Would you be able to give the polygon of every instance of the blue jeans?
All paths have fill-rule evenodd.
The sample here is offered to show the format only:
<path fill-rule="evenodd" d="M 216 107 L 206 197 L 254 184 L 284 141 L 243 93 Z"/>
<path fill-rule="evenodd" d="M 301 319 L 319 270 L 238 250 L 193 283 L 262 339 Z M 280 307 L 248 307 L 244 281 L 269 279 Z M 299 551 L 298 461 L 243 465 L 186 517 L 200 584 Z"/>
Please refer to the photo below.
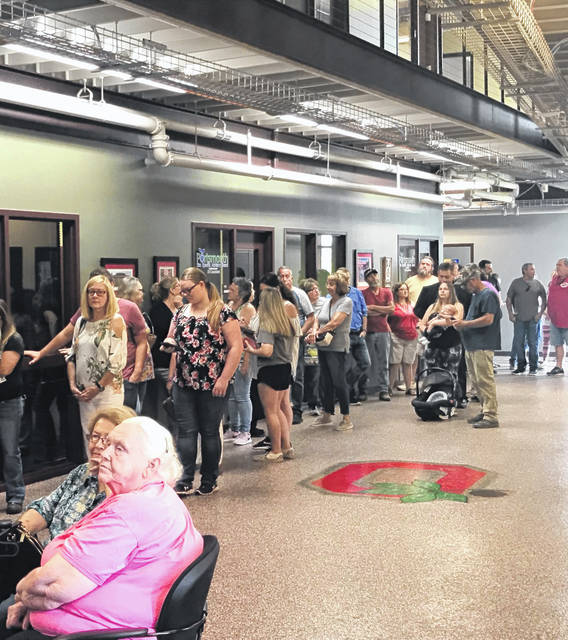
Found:
<path fill-rule="evenodd" d="M 25 495 L 25 486 L 23 476 L 23 470 L 19 445 L 19 439 L 20 425 L 23 414 L 24 402 L 23 397 L 19 397 L 0 402 L 0 447 L 2 452 L 4 481 L 6 486 L 6 502 L 12 501 L 23 502 Z"/>
<path fill-rule="evenodd" d="M 191 389 L 184 389 L 174 384 L 172 392 L 177 429 L 177 447 L 183 468 L 181 482 L 191 485 L 194 478 L 197 450 L 197 438 L 201 435 L 201 453 L 202 457 L 201 474 L 201 484 L 215 484 L 218 474 L 218 469 L 221 452 L 221 442 L 219 432 L 219 425 L 227 404 L 227 397 L 214 397 L 211 391 L 198 391 Z"/>
<path fill-rule="evenodd" d="M 147 382 L 132 383 L 126 380 L 123 381 L 124 388 L 124 405 L 129 407 L 136 411 L 137 415 L 141 415 L 143 405 L 147 388 Z"/>
<path fill-rule="evenodd" d="M 252 377 L 250 363 L 247 372 L 244 376 L 240 371 L 240 367 L 236 369 L 234 382 L 230 385 L 229 398 L 229 414 L 231 426 L 234 431 L 238 431 L 242 433 L 246 433 L 250 432 L 252 413 L 252 404 L 250 396 L 250 390 Z"/>
<path fill-rule="evenodd" d="M 365 339 L 370 357 L 371 367 L 369 374 L 370 385 L 373 389 L 377 388 L 378 392 L 388 392 L 389 382 L 389 366 L 390 344 L 391 340 L 389 332 L 372 332 L 367 334 Z"/>
<path fill-rule="evenodd" d="M 516 320 L 514 324 L 513 349 L 513 355 L 517 360 L 517 365 L 520 370 L 526 368 L 525 341 L 528 345 L 529 353 L 529 368 L 536 371 L 538 364 L 537 341 L 537 324 L 534 320 L 524 321 Z"/>
<path fill-rule="evenodd" d="M 353 400 L 357 400 L 360 395 L 366 393 L 368 374 L 371 362 L 365 339 L 359 335 L 359 332 L 350 332 L 350 352 L 347 357 L 347 366 L 346 377 L 350 390 L 350 395 Z"/>

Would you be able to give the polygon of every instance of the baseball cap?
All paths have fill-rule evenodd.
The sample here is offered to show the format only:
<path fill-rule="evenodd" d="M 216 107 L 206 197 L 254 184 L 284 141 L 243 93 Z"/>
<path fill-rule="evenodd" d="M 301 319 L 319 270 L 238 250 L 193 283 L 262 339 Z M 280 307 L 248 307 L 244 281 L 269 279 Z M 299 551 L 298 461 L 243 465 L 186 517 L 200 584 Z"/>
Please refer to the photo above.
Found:
<path fill-rule="evenodd" d="M 373 274 L 378 274 L 378 270 L 374 268 L 369 268 L 364 271 L 364 277 L 365 279 L 369 276 Z"/>

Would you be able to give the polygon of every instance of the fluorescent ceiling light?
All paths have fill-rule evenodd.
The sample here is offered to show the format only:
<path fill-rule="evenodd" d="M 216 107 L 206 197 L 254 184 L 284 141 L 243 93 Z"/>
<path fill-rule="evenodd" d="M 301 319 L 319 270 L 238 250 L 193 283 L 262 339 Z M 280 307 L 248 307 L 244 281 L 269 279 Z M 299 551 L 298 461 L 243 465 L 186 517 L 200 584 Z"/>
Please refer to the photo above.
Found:
<path fill-rule="evenodd" d="M 186 90 L 169 84 L 142 77 L 136 77 L 133 82 L 138 82 L 154 88 L 162 89 L 168 91 L 175 93 L 186 93 Z"/>
<path fill-rule="evenodd" d="M 317 127 L 317 122 L 313 120 L 306 118 L 301 117 L 293 114 L 283 114 L 276 117 L 287 122 L 291 122 L 296 124 L 303 125 L 311 127 Z"/>
<path fill-rule="evenodd" d="M 440 185 L 440 190 L 445 192 L 462 191 L 474 189 L 485 190 L 489 190 L 491 185 L 488 181 L 478 180 L 463 180 L 461 181 L 454 181 L 442 182 Z"/>
<path fill-rule="evenodd" d="M 98 102 L 93 102 L 75 97 L 42 90 L 30 87 L 0 81 L 0 101 L 67 115 L 86 118 L 121 126 L 144 130 L 150 133 L 156 129 L 157 119 L 131 110 L 122 108 L 108 103 Z"/>
<path fill-rule="evenodd" d="M 369 137 L 349 130 L 329 125 L 320 124 L 317 128 L 333 134 L 344 135 L 344 136 L 362 140 L 369 140 Z"/>
<path fill-rule="evenodd" d="M 174 82 L 177 82 L 186 86 L 193 87 L 197 87 L 198 85 L 190 81 L 177 77 L 170 77 L 172 76 L 165 78 Z"/>
<path fill-rule="evenodd" d="M 74 58 L 44 50 L 17 44 L 7 44 L 3 46 L 12 51 L 36 57 L 49 61 L 59 62 L 65 64 L 90 71 L 94 71 L 98 69 L 98 65 L 79 59 Z"/>
<path fill-rule="evenodd" d="M 441 161 L 460 165 L 465 166 L 471 166 L 470 164 L 451 159 L 435 154 L 427 152 L 421 151 L 418 154 L 426 157 Z"/>
<path fill-rule="evenodd" d="M 125 81 L 132 80 L 132 75 L 128 73 L 113 69 L 104 69 L 99 72 L 99 75 L 105 77 L 114 77 Z"/>

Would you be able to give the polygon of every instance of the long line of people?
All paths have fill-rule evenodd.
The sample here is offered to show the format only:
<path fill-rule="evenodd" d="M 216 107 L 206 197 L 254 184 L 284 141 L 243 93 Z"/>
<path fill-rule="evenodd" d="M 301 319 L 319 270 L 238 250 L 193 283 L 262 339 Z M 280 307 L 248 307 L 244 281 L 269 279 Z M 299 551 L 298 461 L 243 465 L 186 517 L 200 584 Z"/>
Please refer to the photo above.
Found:
<path fill-rule="evenodd" d="M 458 407 L 467 407 L 466 361 L 473 394 L 479 398 L 482 410 L 473 423 L 476 428 L 498 427 L 492 353 L 500 347 L 500 304 L 498 279 L 487 277 L 492 264 L 466 266 L 461 273 L 454 263 L 441 263 L 434 278 L 432 258 L 423 257 L 417 275 L 391 289 L 380 286 L 377 270 L 369 268 L 364 275 L 368 287 L 363 294 L 350 285 L 350 274 L 345 268 L 329 275 L 326 284 L 327 296 L 321 296 L 317 280 L 308 278 L 295 287 L 288 266 L 260 278 L 260 291 L 255 295 L 251 281 L 239 276 L 229 286 L 227 305 L 205 273 L 195 268 L 186 269 L 180 279 L 167 278 L 152 287 L 153 305 L 149 315 L 142 314 L 143 286 L 137 278 L 123 278 L 113 285 L 111 274 L 96 268 L 83 288 L 80 307 L 67 326 L 38 351 L 26 351 L 5 303 L 0 304 L 1 357 L 0 362 L 0 429 L 8 513 L 20 512 L 25 492 L 17 434 L 22 411 L 22 356 L 29 355 L 31 366 L 57 350 L 65 351 L 70 391 L 78 402 L 86 450 L 92 416 L 103 408 L 126 406 L 166 423 L 177 444 L 184 471 L 176 488 L 180 495 L 207 495 L 216 491 L 222 445 L 218 425 L 225 414 L 229 419 L 226 440 L 264 454 L 260 460 L 277 463 L 295 456 L 290 437 L 292 425 L 302 420 L 302 406 L 306 402 L 317 426 L 333 425 L 339 432 L 353 429 L 350 407 L 366 400 L 368 394 L 376 393 L 379 400 L 389 401 L 402 381 L 407 394 L 413 394 L 418 361 L 421 367 L 440 367 L 451 372 L 458 381 Z M 513 281 L 507 293 L 507 308 L 515 329 L 513 353 L 517 363 L 514 373 L 522 373 L 526 366 L 525 345 L 531 373 L 537 372 L 536 346 L 538 325 L 548 305 L 557 364 L 548 374 L 562 374 L 563 344 L 566 340 L 568 259 L 559 259 L 550 284 L 548 302 L 545 287 L 534 279 L 535 269 L 531 262 L 522 265 L 522 277 Z M 201 439 L 202 460 L 200 484 L 194 489 L 198 435 Z M 260 435 L 256 422 L 264 416 L 269 433 L 253 446 L 251 434 Z M 163 412 L 162 405 L 171 406 L 168 416 Z M 340 419 L 333 418 L 338 403 Z"/>

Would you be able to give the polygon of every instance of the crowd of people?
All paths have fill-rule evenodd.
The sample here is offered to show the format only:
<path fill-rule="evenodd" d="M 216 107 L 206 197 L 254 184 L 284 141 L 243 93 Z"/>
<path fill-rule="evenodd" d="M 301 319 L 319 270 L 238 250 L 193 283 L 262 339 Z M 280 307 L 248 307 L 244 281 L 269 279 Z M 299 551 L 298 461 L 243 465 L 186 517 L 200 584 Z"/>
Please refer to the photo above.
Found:
<path fill-rule="evenodd" d="M 151 287 L 153 304 L 148 315 L 143 310 L 143 285 L 136 277 L 114 278 L 102 268 L 93 271 L 83 289 L 80 308 L 67 325 L 38 350 L 26 350 L 5 303 L 0 304 L 1 351 L 0 370 L 0 429 L 8 514 L 21 512 L 25 491 L 18 441 L 19 422 L 22 414 L 22 357 L 29 355 L 31 368 L 45 356 L 62 350 L 65 355 L 70 393 L 77 399 L 86 453 L 94 415 L 102 410 L 124 406 L 165 423 L 175 439 L 183 470 L 175 488 L 179 495 L 207 495 L 216 491 L 222 445 L 219 424 L 225 422 L 224 439 L 238 446 L 250 445 L 265 463 L 295 458 L 290 431 L 310 412 L 315 426 L 331 425 L 340 432 L 354 428 L 350 410 L 373 395 L 387 403 L 399 390 L 413 396 L 417 374 L 432 368 L 447 370 L 455 381 L 457 407 L 465 409 L 471 397 L 480 401 L 481 411 L 470 421 L 476 429 L 499 427 L 494 371 L 494 351 L 501 349 L 501 307 L 505 305 L 515 329 L 511 357 L 513 374 L 537 373 L 539 337 L 548 329 L 557 360 L 549 375 L 563 375 L 564 343 L 568 341 L 568 259 L 560 259 L 547 287 L 537 280 L 533 263 L 522 264 L 521 277 L 513 280 L 502 302 L 500 281 L 488 259 L 462 268 L 454 262 L 440 263 L 434 276 L 434 259 L 424 255 L 414 275 L 390 288 L 381 286 L 377 269 L 367 269 L 363 275 L 368 286 L 362 291 L 352 285 L 349 270 L 340 268 L 326 279 L 326 295 L 322 297 L 317 280 L 308 277 L 296 286 L 289 266 L 261 276 L 258 293 L 250 280 L 237 276 L 229 286 L 227 304 L 204 272 L 196 268 L 187 268 L 179 278 L 166 278 Z M 202 458 L 199 484 L 194 487 L 199 438 Z M 266 419 L 266 433 L 256 427 L 261 417 Z M 266 437 L 253 444 L 253 435 Z"/>
<path fill-rule="evenodd" d="M 77 466 L 53 493 L 30 503 L 18 522 L 19 530 L 31 535 L 45 530 L 47 542 L 40 565 L 18 583 L 13 594 L 0 604 L 0 639 L 21 627 L 34 629 L 20 634 L 19 640 L 29 640 L 91 629 L 126 626 L 153 628 L 162 602 L 179 573 L 202 552 L 203 542 L 179 496 L 208 495 L 216 491 L 221 451 L 220 423 L 225 415 L 229 420 L 225 438 L 239 446 L 250 445 L 253 422 L 263 414 L 269 433 L 255 445 L 261 462 L 276 463 L 295 459 L 291 425 L 303 421 L 304 405 L 315 418 L 312 425 L 347 431 L 354 428 L 349 409 L 375 393 L 380 401 L 389 401 L 399 385 L 411 395 L 418 370 L 432 368 L 447 370 L 455 381 L 461 408 L 468 404 L 468 384 L 480 403 L 480 413 L 468 421 L 479 429 L 499 427 L 493 353 L 500 348 L 501 307 L 505 305 L 515 329 L 511 354 L 515 375 L 537 372 L 539 337 L 546 317 L 557 362 L 547 375 L 563 375 L 564 344 L 568 342 L 568 258 L 559 258 L 547 288 L 535 278 L 535 264 L 525 263 L 501 302 L 501 283 L 487 260 L 460 268 L 456 263 L 442 263 L 433 277 L 434 260 L 425 255 L 415 276 L 390 288 L 381 287 L 376 269 L 367 269 L 364 275 L 368 287 L 362 292 L 350 285 L 351 275 L 344 267 L 327 276 L 327 296 L 321 296 L 318 283 L 310 277 L 295 287 L 289 267 L 261 276 L 258 295 L 249 280 L 239 276 L 230 283 L 227 305 L 203 270 L 187 268 L 179 278 L 166 278 L 152 287 L 153 305 L 149 315 L 142 313 L 143 289 L 138 278 L 124 278 L 114 283 L 108 271 L 93 271 L 82 292 L 81 306 L 68 325 L 38 351 L 24 352 L 24 342 L 4 301 L 0 303 L 0 440 L 9 514 L 21 513 L 25 492 L 18 438 L 22 407 L 22 361 L 26 352 L 32 365 L 51 352 L 64 348 L 70 391 L 77 400 L 88 462 Z M 162 403 L 172 405 L 163 426 L 141 412 L 159 413 Z M 201 443 L 200 485 L 194 490 L 198 437 Z M 156 521 L 143 516 L 154 509 L 164 516 Z M 152 402 L 145 403 L 148 381 L 152 380 Z M 147 588 L 140 592 L 140 575 Z M 334 419 L 336 403 L 341 417 Z"/>

